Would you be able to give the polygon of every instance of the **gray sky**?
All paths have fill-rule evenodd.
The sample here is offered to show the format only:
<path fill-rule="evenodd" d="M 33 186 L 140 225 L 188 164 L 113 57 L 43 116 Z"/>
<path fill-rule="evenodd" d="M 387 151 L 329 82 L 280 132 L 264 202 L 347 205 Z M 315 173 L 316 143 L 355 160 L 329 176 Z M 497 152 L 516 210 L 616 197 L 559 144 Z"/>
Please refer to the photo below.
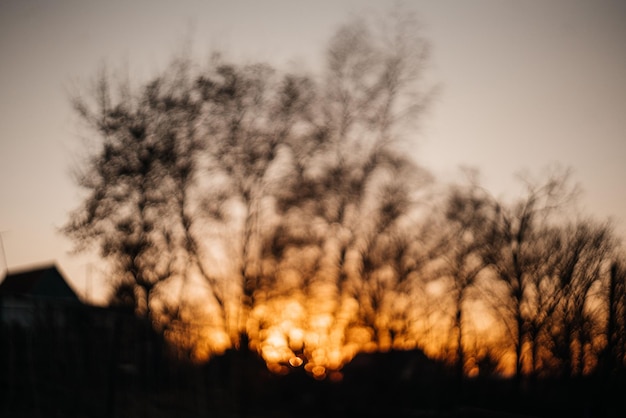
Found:
<path fill-rule="evenodd" d="M 102 295 L 102 275 L 91 257 L 68 254 L 72 244 L 56 232 L 79 202 L 79 192 L 68 174 L 79 130 L 69 105 L 67 91 L 76 84 L 85 86 L 103 63 L 114 67 L 126 66 L 138 82 L 163 66 L 185 39 L 191 39 L 193 51 L 204 58 L 211 49 L 224 49 L 233 57 L 265 61 L 281 66 L 293 62 L 301 66 L 318 66 L 328 36 L 354 12 L 383 10 L 390 2 L 379 0 L 171 1 L 4 0 L 0 4 L 0 230 L 9 269 L 47 262 L 57 262 L 80 294 Z M 453 178 L 459 164 L 479 167 L 485 184 L 496 196 L 511 191 L 515 173 L 525 169 L 535 172 L 554 162 L 574 169 L 574 177 L 584 190 L 581 202 L 584 211 L 600 219 L 614 218 L 619 234 L 626 233 L 626 68 L 626 1 L 588 0 L 407 1 L 424 23 L 424 35 L 432 42 L 433 52 L 429 77 L 442 85 L 442 91 L 423 122 L 414 156 L 443 179 Z M 5 271 L 4 260 L 0 259 L 0 275 Z"/>

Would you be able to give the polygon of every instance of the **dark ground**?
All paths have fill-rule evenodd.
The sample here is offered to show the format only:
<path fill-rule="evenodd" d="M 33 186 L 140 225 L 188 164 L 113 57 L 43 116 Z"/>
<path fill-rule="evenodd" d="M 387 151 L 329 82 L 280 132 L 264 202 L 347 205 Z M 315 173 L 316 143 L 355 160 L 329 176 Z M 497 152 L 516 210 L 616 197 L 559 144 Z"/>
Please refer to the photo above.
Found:
<path fill-rule="evenodd" d="M 594 379 L 583 379 L 576 381 L 540 381 L 533 386 L 517 389 L 513 380 L 492 378 L 466 380 L 460 383 L 442 370 L 440 375 L 420 366 L 417 370 L 426 372 L 401 379 L 393 371 L 381 372 L 369 363 L 370 370 L 346 366 L 342 382 L 317 381 L 298 369 L 285 376 L 271 375 L 259 360 L 249 353 L 232 352 L 203 366 L 160 364 L 162 368 L 144 372 L 126 365 L 118 366 L 116 370 L 100 368 L 101 375 L 82 375 L 69 364 L 55 370 L 39 367 L 28 367 L 12 374 L 13 382 L 3 378 L 1 417 L 151 417 L 155 418 L 246 417 L 290 417 L 327 418 L 353 416 L 364 417 L 540 417 L 566 416 L 571 417 L 626 417 L 625 385 Z"/>
<path fill-rule="evenodd" d="M 172 357 L 162 339 L 129 314 L 94 311 L 87 314 L 81 311 L 79 315 L 69 315 L 72 321 L 61 327 L 43 321 L 27 327 L 0 326 L 0 417 L 82 417 L 105 418 L 123 417 L 178 418 L 223 417 L 328 418 L 352 416 L 371 417 L 619 417 L 626 417 L 626 378 L 612 376 L 526 381 L 518 385 L 514 380 L 489 376 L 459 381 L 444 365 L 428 359 L 420 350 L 360 355 L 344 367 L 342 381 L 315 380 L 299 368 L 284 376 L 272 375 L 260 358 L 248 351 L 230 351 L 204 365 L 197 365 Z"/>

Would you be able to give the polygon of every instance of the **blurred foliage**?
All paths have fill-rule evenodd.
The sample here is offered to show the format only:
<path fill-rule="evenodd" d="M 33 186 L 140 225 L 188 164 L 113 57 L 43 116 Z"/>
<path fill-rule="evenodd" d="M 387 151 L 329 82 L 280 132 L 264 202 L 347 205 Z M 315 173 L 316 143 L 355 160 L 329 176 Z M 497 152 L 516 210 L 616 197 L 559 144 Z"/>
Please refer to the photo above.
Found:
<path fill-rule="evenodd" d="M 73 96 L 75 110 L 88 129 L 86 154 L 76 169 L 76 181 L 86 195 L 63 229 L 80 250 L 95 249 L 110 264 L 113 306 L 130 306 L 180 352 L 178 356 L 200 363 L 233 347 L 250 348 L 262 356 L 273 373 L 285 374 L 297 364 L 318 379 L 333 378 L 359 352 L 417 349 L 454 365 L 459 378 L 497 373 L 529 378 L 623 373 L 626 355 L 624 254 L 610 224 L 582 216 L 573 207 L 577 190 L 568 171 L 551 172 L 537 179 L 523 178 L 524 192 L 510 201 L 492 196 L 479 184 L 477 171 L 469 171 L 469 181 L 445 187 L 406 152 L 436 90 L 425 79 L 430 49 L 413 12 L 395 8 L 377 25 L 359 17 L 339 27 L 327 44 L 325 69 L 318 74 L 280 71 L 264 63 L 240 64 L 215 53 L 204 68 L 183 54 L 156 76 L 137 87 L 115 79 L 103 69 L 90 93 Z"/>

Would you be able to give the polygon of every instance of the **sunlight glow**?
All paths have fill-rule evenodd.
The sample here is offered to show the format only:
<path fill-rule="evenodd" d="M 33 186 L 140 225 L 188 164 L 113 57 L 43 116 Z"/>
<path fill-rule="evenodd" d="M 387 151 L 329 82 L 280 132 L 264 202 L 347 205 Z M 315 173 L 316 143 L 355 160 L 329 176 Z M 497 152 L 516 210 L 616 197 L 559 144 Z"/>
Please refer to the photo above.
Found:
<path fill-rule="evenodd" d="M 412 294 L 399 294 L 385 301 L 373 320 L 374 324 L 365 324 L 359 320 L 363 308 L 355 297 L 346 297 L 338 300 L 337 295 L 330 296 L 331 289 L 323 283 L 315 285 L 316 295 L 304 295 L 297 289 L 279 296 L 260 295 L 255 306 L 247 315 L 246 329 L 249 340 L 249 348 L 261 355 L 270 373 L 286 374 L 295 369 L 301 369 L 315 379 L 326 379 L 337 381 L 343 379 L 342 369 L 359 353 L 385 352 L 391 350 L 412 350 L 418 348 L 431 358 L 451 363 L 455 355 L 455 341 L 446 333 L 440 331 L 451 328 L 450 316 L 445 312 L 425 309 L 426 305 L 420 305 Z M 167 330 L 166 337 L 181 349 L 181 354 L 198 363 L 205 362 L 233 347 L 233 341 L 237 342 L 237 333 L 224 331 L 218 324 L 209 327 L 205 321 L 204 325 L 187 325 Z M 466 348 L 471 351 L 476 344 L 501 348 L 501 342 L 494 335 L 504 332 L 498 320 L 492 317 L 484 306 L 473 306 L 472 324 L 476 333 L 475 340 L 466 340 Z M 446 296 L 443 283 L 432 283 L 420 290 L 442 302 Z M 499 373 L 510 374 L 514 369 L 512 359 L 494 352 L 500 359 Z M 478 358 L 468 359 L 466 373 L 473 376 L 479 373 Z"/>
<path fill-rule="evenodd" d="M 289 358 L 289 364 L 293 367 L 300 367 L 304 362 L 304 361 L 301 357 L 297 356 L 296 356 Z"/>
<path fill-rule="evenodd" d="M 316 379 L 324 379 L 328 377 L 339 380 L 343 377 L 336 373 L 360 351 L 365 341 L 371 338 L 371 332 L 364 331 L 355 335 L 361 335 L 350 343 L 346 341 L 345 322 L 339 320 L 328 312 L 329 307 L 325 304 L 316 304 L 310 301 L 304 306 L 297 297 L 286 297 L 264 302 L 254 309 L 248 331 L 252 338 L 251 347 L 255 347 L 268 365 L 268 369 L 277 373 L 285 373 L 288 368 L 304 367 L 304 370 Z"/>

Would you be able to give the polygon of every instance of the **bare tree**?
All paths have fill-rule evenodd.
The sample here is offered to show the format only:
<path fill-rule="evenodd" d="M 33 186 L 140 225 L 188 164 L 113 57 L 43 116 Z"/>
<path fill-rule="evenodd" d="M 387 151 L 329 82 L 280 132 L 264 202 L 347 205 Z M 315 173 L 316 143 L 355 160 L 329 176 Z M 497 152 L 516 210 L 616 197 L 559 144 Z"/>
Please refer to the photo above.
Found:
<path fill-rule="evenodd" d="M 468 290 L 474 288 L 493 305 L 495 315 L 504 321 L 515 354 L 516 374 L 518 381 L 526 371 L 533 376 L 563 371 L 569 376 L 577 376 L 592 370 L 599 360 L 605 328 L 605 292 L 614 295 L 608 299 L 616 303 L 618 285 L 613 280 L 613 291 L 607 290 L 606 279 L 609 265 L 617 246 L 610 225 L 587 219 L 569 221 L 565 206 L 575 195 L 576 187 L 571 185 L 569 172 L 555 172 L 543 181 L 527 183 L 526 194 L 512 204 L 501 203 L 476 185 L 456 188 L 448 195 L 446 217 L 448 235 L 440 238 L 452 243 L 443 254 L 437 277 L 443 275 L 450 278 L 450 294 L 454 297 L 455 319 L 452 323 L 456 331 L 457 367 L 462 371 L 463 304 L 467 302 Z M 616 316 L 608 316 L 609 328 L 616 329 Z M 477 278 L 483 271 L 487 280 L 478 287 Z"/>
<path fill-rule="evenodd" d="M 467 309 L 471 290 L 475 287 L 480 274 L 488 268 L 488 262 L 483 253 L 492 243 L 495 232 L 494 225 L 495 209 L 490 197 L 478 184 L 473 183 L 464 187 L 456 186 L 449 192 L 443 212 L 446 225 L 438 238 L 447 245 L 440 256 L 443 262 L 436 276 L 448 280 L 447 288 L 452 301 L 454 311 L 452 324 L 456 334 L 456 368 L 459 379 L 463 379 L 465 368 L 465 357 L 464 339 L 466 320 L 464 315 Z"/>
<path fill-rule="evenodd" d="M 555 172 L 543 181 L 526 181 L 526 194 L 512 205 L 504 205 L 494 200 L 495 222 L 490 246 L 484 256 L 494 271 L 499 282 L 506 289 L 503 304 L 508 313 L 507 323 L 515 353 L 515 375 L 518 382 L 524 371 L 524 351 L 529 339 L 529 319 L 534 309 L 530 300 L 532 292 L 533 278 L 539 276 L 542 265 L 541 232 L 557 209 L 564 209 L 564 204 L 571 200 L 575 193 L 575 188 L 570 185 L 570 172 Z"/>
<path fill-rule="evenodd" d="M 139 310 L 150 317 L 153 296 L 167 279 L 180 278 L 184 284 L 191 275 L 199 275 L 210 288 L 213 300 L 226 316 L 229 293 L 227 284 L 220 280 L 220 274 L 210 269 L 207 261 L 211 243 L 206 241 L 206 226 L 217 220 L 226 223 L 223 210 L 225 202 L 237 205 L 244 210 L 240 239 L 233 243 L 241 249 L 238 261 L 245 307 L 251 304 L 249 300 L 256 286 L 255 255 L 258 231 L 258 207 L 272 180 L 267 172 L 274 167 L 281 146 L 285 146 L 290 127 L 301 121 L 293 115 L 306 115 L 303 82 L 285 75 L 283 82 L 275 80 L 271 68 L 264 66 L 233 66 L 214 59 L 209 69 L 200 73 L 194 72 L 189 61 L 178 60 L 136 93 L 123 83 L 120 87 L 121 95 L 113 97 L 114 88 L 106 74 L 99 79 L 92 104 L 87 98 L 77 97 L 74 102 L 78 114 L 99 138 L 91 144 L 88 156 L 77 172 L 77 182 L 89 192 L 84 202 L 72 215 L 64 230 L 82 248 L 96 245 L 103 257 L 113 262 L 120 286 L 134 285 Z"/>
<path fill-rule="evenodd" d="M 409 274 L 406 253 L 411 244 L 397 232 L 419 196 L 415 195 L 429 179 L 429 175 L 394 147 L 404 127 L 417 121 L 431 95 L 420 88 L 428 48 L 411 13 L 395 13 L 392 30 L 375 33 L 359 19 L 341 27 L 329 43 L 327 71 L 318 79 L 304 74 L 280 73 L 266 64 L 234 64 L 216 55 L 207 68 L 199 69 L 188 59 L 179 60 L 135 91 L 122 84 L 119 96 L 106 75 L 100 79 L 93 103 L 81 96 L 75 100 L 77 112 L 97 137 L 76 178 L 88 194 L 63 230 L 82 247 L 95 246 L 115 267 L 124 299 L 134 301 L 145 315 L 180 322 L 182 313 L 171 300 L 169 283 L 183 284 L 198 276 L 209 290 L 206 302 L 216 307 L 233 340 L 247 346 L 249 315 L 260 300 L 280 292 L 281 268 L 293 255 L 293 249 L 315 246 L 323 250 L 302 275 L 308 278 L 304 290 L 318 289 L 322 275 L 335 287 L 337 299 L 357 294 L 378 306 L 385 294 L 374 284 L 374 271 L 392 269 L 395 283 L 404 281 Z M 389 253 L 392 261 L 356 270 L 351 267 L 370 259 Z M 321 275 L 320 270 L 334 264 L 335 274 Z M 300 233 L 315 224 L 324 225 L 322 229 Z M 125 294 L 130 286 L 136 294 L 134 299 Z"/>
<path fill-rule="evenodd" d="M 430 56 L 430 46 L 421 33 L 419 22 L 414 12 L 403 7 L 397 6 L 373 23 L 365 17 L 357 18 L 339 28 L 330 42 L 327 52 L 327 63 L 326 93 L 329 100 L 325 109 L 329 125 L 340 138 L 347 139 L 351 137 L 360 141 L 362 147 L 367 144 L 367 138 L 371 138 L 370 146 L 379 146 L 398 139 L 400 133 L 407 122 L 413 123 L 424 111 L 435 91 L 431 86 L 424 87 L 425 66 Z"/>
<path fill-rule="evenodd" d="M 602 357 L 604 372 L 610 376 L 618 376 L 624 373 L 626 362 L 626 269 L 621 258 L 611 264 L 609 273 L 609 277 L 606 295 L 607 322 L 606 327 L 606 338 L 607 342 L 605 350 Z"/>
<path fill-rule="evenodd" d="M 63 231 L 76 241 L 79 249 L 94 245 L 99 249 L 101 256 L 111 261 L 121 287 L 133 287 L 138 310 L 147 317 L 151 318 L 152 298 L 157 287 L 180 272 L 179 252 L 189 226 L 185 224 L 186 192 L 193 184 L 192 172 L 197 145 L 194 140 L 193 124 L 198 112 L 189 99 L 184 71 L 177 62 L 172 68 L 173 72 L 155 80 L 134 96 L 128 85 L 121 83 L 118 101 L 113 96 L 113 87 L 104 71 L 97 81 L 92 104 L 84 97 L 74 97 L 74 104 L 78 115 L 100 139 L 90 143 L 90 154 L 76 173 L 77 183 L 89 192 L 82 205 L 73 213 Z"/>
<path fill-rule="evenodd" d="M 554 313 L 558 308 L 562 289 L 559 277 L 559 267 L 560 257 L 563 252 L 563 238 L 565 238 L 560 225 L 544 225 L 535 236 L 536 264 L 533 270 L 534 274 L 530 275 L 528 279 L 527 306 L 528 304 L 527 335 L 530 373 L 532 378 L 536 379 L 541 372 L 549 373 L 549 367 L 551 355 L 549 349 L 550 345 L 545 339 Z"/>
<path fill-rule="evenodd" d="M 561 373 L 568 377 L 581 376 L 597 363 L 600 347 L 597 342 L 599 338 L 605 331 L 604 318 L 599 315 L 600 292 L 605 283 L 606 273 L 615 244 L 610 227 L 604 224 L 596 224 L 590 221 L 580 221 L 563 229 L 563 246 L 559 253 L 558 268 L 558 304 L 549 320 L 552 345 L 552 354 L 560 363 Z"/>

